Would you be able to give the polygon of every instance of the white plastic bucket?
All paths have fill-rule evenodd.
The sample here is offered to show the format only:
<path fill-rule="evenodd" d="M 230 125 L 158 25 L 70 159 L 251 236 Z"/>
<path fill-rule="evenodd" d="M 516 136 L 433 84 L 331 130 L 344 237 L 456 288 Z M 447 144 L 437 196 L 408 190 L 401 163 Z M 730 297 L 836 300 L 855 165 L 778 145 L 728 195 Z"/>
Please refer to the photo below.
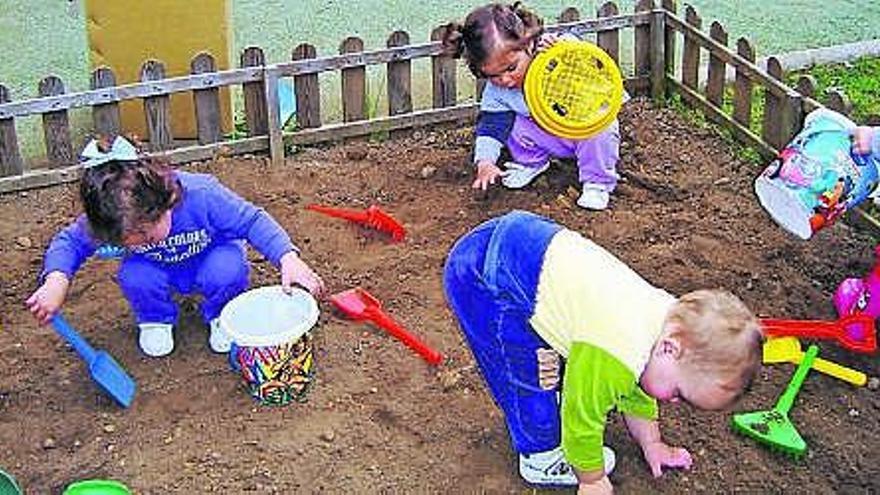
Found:
<path fill-rule="evenodd" d="M 283 405 L 293 401 L 304 401 L 314 374 L 314 366 L 310 331 L 318 321 L 319 311 L 315 300 L 306 290 L 294 289 L 292 294 L 285 294 L 279 286 L 265 286 L 242 293 L 228 303 L 223 309 L 220 316 L 220 327 L 231 336 L 234 343 L 230 355 L 230 362 L 239 370 L 253 398 L 265 405 Z"/>

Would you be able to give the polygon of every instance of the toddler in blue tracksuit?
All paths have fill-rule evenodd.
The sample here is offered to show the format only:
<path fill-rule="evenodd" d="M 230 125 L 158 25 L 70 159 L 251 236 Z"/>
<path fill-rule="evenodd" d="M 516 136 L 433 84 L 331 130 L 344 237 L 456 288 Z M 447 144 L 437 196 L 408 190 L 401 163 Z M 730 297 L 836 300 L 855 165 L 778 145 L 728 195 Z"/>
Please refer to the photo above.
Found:
<path fill-rule="evenodd" d="M 299 256 L 299 251 L 279 224 L 264 210 L 245 200 L 224 186 L 214 176 L 177 171 L 164 164 L 138 155 L 134 147 L 122 138 L 117 138 L 108 152 L 96 151 L 95 141 L 80 184 L 80 196 L 85 212 L 55 236 L 46 251 L 40 286 L 26 301 L 28 308 L 41 323 L 47 323 L 63 304 L 72 278 L 84 261 L 101 248 L 112 245 L 121 255 L 118 282 L 133 311 L 139 330 L 139 345 L 145 354 L 156 357 L 169 354 L 174 348 L 173 327 L 179 313 L 173 294 L 202 294 L 201 314 L 210 329 L 209 345 L 214 352 L 228 352 L 232 341 L 218 325 L 218 317 L 224 304 L 247 289 L 249 271 L 244 242 L 248 242 L 280 270 L 282 287 L 288 289 L 297 283 L 316 295 L 323 291 L 323 281 Z"/>

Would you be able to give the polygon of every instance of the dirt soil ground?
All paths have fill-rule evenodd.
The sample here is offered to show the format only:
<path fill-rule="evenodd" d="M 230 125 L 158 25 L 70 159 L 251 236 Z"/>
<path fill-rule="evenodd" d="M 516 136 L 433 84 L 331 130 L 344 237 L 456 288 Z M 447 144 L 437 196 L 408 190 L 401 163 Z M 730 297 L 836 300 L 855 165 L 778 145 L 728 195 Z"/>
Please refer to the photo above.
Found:
<path fill-rule="evenodd" d="M 524 191 L 495 190 L 487 196 L 471 194 L 468 155 L 472 143 L 469 129 L 422 131 L 399 139 L 305 150 L 291 156 L 283 168 L 271 168 L 263 157 L 218 160 L 189 167 L 214 174 L 245 197 L 267 208 L 290 232 L 334 292 L 360 284 L 379 297 L 393 316 L 448 357 L 443 365 L 434 370 L 392 338 L 368 325 L 344 320 L 325 301 L 315 334 L 317 381 L 306 403 L 276 408 L 257 407 L 223 357 L 210 352 L 192 302 L 179 323 L 176 349 L 170 357 L 152 360 L 138 352 L 131 316 L 114 281 L 114 261 L 91 261 L 78 275 L 65 307 L 66 315 L 94 344 L 109 351 L 138 380 L 138 394 L 130 410 L 122 410 L 98 392 L 75 354 L 48 328 L 36 326 L 21 304 L 34 288 L 44 248 L 56 230 L 71 220 L 78 210 L 74 187 L 59 187 L 0 197 L 0 280 L 2 295 L 0 352 L 0 466 L 14 475 L 29 493 L 58 493 L 70 482 L 91 477 L 122 480 L 137 493 L 503 493 L 534 492 L 519 479 L 506 431 L 444 302 L 440 274 L 446 253 L 456 238 L 481 221 L 517 207 L 552 217 L 598 241 L 653 282 L 677 293 L 708 286 L 729 287 L 761 315 L 797 318 L 833 318 L 830 296 L 843 277 L 865 274 L 873 262 L 873 242 L 860 229 L 839 223 L 805 243 L 786 234 L 766 217 L 750 193 L 755 166 L 741 161 L 715 130 L 697 127 L 675 113 L 635 99 L 623 113 L 622 180 L 609 211 L 589 213 L 574 206 L 576 176 L 571 163 L 558 164 Z M 880 489 L 880 401 L 876 388 L 857 388 L 814 372 L 807 379 L 791 416 L 810 448 L 801 463 L 770 452 L 729 430 L 730 412 L 701 412 L 682 405 L 662 406 L 662 429 L 668 441 L 688 447 L 695 456 L 694 469 L 653 479 L 618 417 L 609 426 L 606 441 L 618 451 L 618 467 L 611 478 L 621 493 L 812 492 L 866 493 Z M 406 243 L 389 244 L 382 235 L 302 209 L 309 202 L 357 208 L 378 203 L 409 228 Z M 767 365 L 736 410 L 770 409 L 792 374 L 792 365 Z M 875 356 L 858 356 L 823 342 L 822 356 L 878 376 L 880 364 Z M 253 285 L 276 283 L 277 271 L 254 254 Z M 621 301 L 621 310 L 639 301 Z"/>

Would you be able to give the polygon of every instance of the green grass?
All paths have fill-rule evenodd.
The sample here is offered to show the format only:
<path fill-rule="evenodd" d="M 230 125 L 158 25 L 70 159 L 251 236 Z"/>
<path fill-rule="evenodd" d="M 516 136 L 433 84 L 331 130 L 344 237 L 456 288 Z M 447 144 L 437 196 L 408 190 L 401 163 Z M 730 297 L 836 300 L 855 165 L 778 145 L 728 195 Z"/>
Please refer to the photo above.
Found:
<path fill-rule="evenodd" d="M 866 123 L 870 115 L 880 115 L 880 58 L 865 57 L 850 63 L 819 66 L 789 74 L 787 78 L 790 85 L 794 85 L 801 75 L 810 74 L 816 79 L 818 100 L 824 101 L 825 91 L 829 89 L 838 89 L 843 91 L 849 98 L 853 106 L 852 119 L 858 123 Z"/>

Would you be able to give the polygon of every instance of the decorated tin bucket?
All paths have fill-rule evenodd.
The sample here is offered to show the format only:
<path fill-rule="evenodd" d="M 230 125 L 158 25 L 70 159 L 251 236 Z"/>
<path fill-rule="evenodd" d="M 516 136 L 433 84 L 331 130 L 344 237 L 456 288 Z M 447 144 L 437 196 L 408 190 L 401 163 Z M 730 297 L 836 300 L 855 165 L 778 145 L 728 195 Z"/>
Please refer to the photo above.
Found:
<path fill-rule="evenodd" d="M 808 239 L 817 231 L 831 224 L 848 210 L 865 200 L 878 185 L 878 168 L 877 157 L 852 153 L 851 132 L 857 126 L 843 115 L 826 109 L 818 109 L 807 116 L 803 129 L 755 181 L 755 191 L 762 206 L 781 227 L 803 239 Z"/>
<path fill-rule="evenodd" d="M 247 386 L 252 397 L 263 405 L 283 405 L 295 401 L 304 401 L 314 375 L 314 364 L 310 331 L 318 320 L 319 312 L 315 299 L 305 290 L 295 288 L 291 294 L 285 294 L 279 286 L 268 286 L 254 289 L 241 294 L 226 304 L 220 315 L 220 325 L 232 338 L 233 344 L 230 354 L 230 361 L 234 369 L 239 371 Z"/>

